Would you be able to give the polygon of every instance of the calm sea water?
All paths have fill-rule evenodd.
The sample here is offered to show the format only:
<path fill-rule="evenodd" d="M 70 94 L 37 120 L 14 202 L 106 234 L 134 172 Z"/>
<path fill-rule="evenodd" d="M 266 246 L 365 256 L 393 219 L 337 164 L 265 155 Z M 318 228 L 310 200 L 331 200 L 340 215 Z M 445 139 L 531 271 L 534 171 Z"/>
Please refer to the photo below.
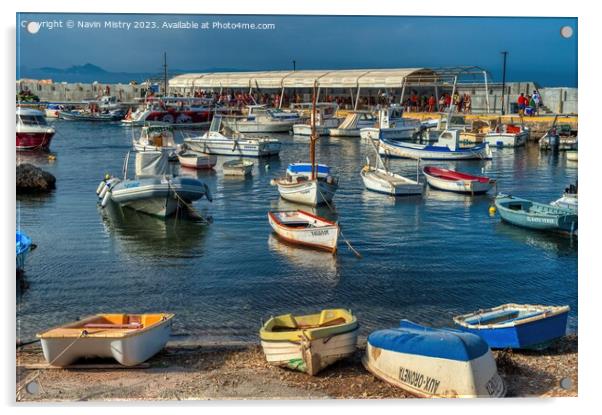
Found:
<path fill-rule="evenodd" d="M 49 161 L 46 156 L 18 156 L 55 174 L 58 188 L 49 196 L 17 197 L 17 222 L 39 247 L 28 257 L 26 276 L 30 287 L 17 296 L 18 336 L 27 340 L 44 328 L 96 312 L 142 312 L 165 311 L 176 313 L 174 334 L 200 339 L 255 341 L 262 320 L 281 313 L 306 313 L 329 307 L 348 307 L 357 314 L 364 335 L 375 329 L 396 325 L 401 317 L 432 325 L 450 325 L 453 315 L 508 302 L 571 305 L 570 330 L 577 328 L 577 239 L 537 233 L 507 225 L 488 213 L 492 195 L 470 197 L 427 189 L 423 197 L 396 198 L 365 191 L 358 172 L 371 148 L 358 139 L 321 138 L 318 145 L 319 161 L 333 166 L 341 179 L 332 212 L 325 206 L 316 213 L 340 221 L 344 235 L 364 257 L 358 260 L 342 241 L 337 256 L 287 245 L 273 236 L 266 215 L 268 210 L 298 207 L 280 200 L 276 188 L 269 185 L 271 179 L 282 174 L 289 162 L 308 160 L 308 138 L 279 135 L 284 144 L 279 158 L 256 161 L 252 179 L 227 179 L 219 168 L 226 158 L 220 157 L 215 172 L 197 174 L 213 190 L 214 202 L 195 201 L 195 208 L 214 219 L 210 226 L 188 220 L 162 220 L 127 210 L 98 208 L 95 189 L 106 172 L 120 175 L 124 157 L 131 144 L 131 131 L 118 125 L 101 125 L 56 121 L 57 134 L 51 146 L 57 160 Z M 430 163 L 493 176 L 499 180 L 498 190 L 542 202 L 554 201 L 577 176 L 577 164 L 566 160 L 564 155 L 541 154 L 534 144 L 526 148 L 497 150 L 492 161 L 438 162 Z M 415 160 L 391 160 L 390 168 L 410 177 L 416 176 Z M 196 172 L 182 172 L 196 177 Z"/>

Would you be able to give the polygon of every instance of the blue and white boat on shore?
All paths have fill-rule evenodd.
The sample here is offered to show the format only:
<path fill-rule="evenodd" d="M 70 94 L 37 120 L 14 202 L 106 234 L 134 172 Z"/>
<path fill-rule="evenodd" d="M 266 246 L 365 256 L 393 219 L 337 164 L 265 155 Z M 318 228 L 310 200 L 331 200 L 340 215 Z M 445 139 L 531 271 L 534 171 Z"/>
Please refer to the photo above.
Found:
<path fill-rule="evenodd" d="M 460 141 L 459 130 L 446 130 L 441 133 L 437 142 L 432 144 L 421 144 L 390 140 L 390 139 L 379 137 L 379 150 L 380 154 L 390 157 L 395 157 L 428 160 L 469 160 L 473 159 L 487 160 L 492 159 L 492 152 L 488 143 L 467 147 L 460 147 Z"/>
<path fill-rule="evenodd" d="M 505 385 L 498 373 L 495 360 L 487 343 L 478 336 L 457 330 L 425 327 L 403 319 L 398 328 L 375 331 L 368 336 L 366 350 L 362 362 L 366 369 L 382 380 L 420 397 L 464 398 L 483 397 L 502 397 L 505 393 Z"/>
<path fill-rule="evenodd" d="M 223 124 L 221 115 L 214 115 L 209 131 L 202 136 L 185 138 L 184 142 L 191 150 L 202 153 L 208 154 L 247 157 L 259 157 L 277 155 L 281 149 L 281 143 L 278 139 L 265 137 L 247 137 L 239 132 L 235 131 Z"/>
<path fill-rule="evenodd" d="M 23 232 L 16 230 L 16 267 L 17 271 L 24 269 L 25 261 L 28 253 L 29 253 L 33 246 L 31 238 Z"/>
<path fill-rule="evenodd" d="M 556 306 L 534 305 L 506 304 L 492 308 L 478 311 L 454 317 L 454 321 L 463 331 L 477 335 L 487 342 L 491 348 L 500 349 L 510 348 L 515 349 L 542 349 L 548 346 L 554 341 L 565 335 L 569 310 L 569 306 Z"/>
<path fill-rule="evenodd" d="M 578 216 L 576 212 L 572 210 L 547 204 L 534 202 L 529 200 L 503 194 L 498 194 L 495 200 L 495 206 L 501 217 L 505 221 L 514 225 L 535 230 L 556 232 L 573 233 L 577 231 L 578 227 Z"/>

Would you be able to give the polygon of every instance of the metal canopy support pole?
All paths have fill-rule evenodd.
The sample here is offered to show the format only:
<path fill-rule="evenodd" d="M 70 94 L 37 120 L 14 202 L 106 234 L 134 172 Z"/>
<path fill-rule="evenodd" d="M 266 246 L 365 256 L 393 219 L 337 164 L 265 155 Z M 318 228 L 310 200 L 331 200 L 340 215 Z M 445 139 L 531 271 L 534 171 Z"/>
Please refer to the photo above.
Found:
<path fill-rule="evenodd" d="M 503 57 L 503 70 L 502 91 L 502 99 L 501 114 L 505 116 L 505 93 L 506 73 L 506 68 L 507 58 L 508 52 L 506 51 L 502 51 Z"/>
<path fill-rule="evenodd" d="M 405 92 L 406 83 L 406 79 L 404 76 L 402 83 L 401 90 L 400 105 L 403 105 L 403 101 Z"/>
<path fill-rule="evenodd" d="M 435 106 L 436 108 L 439 104 L 439 94 L 438 85 L 436 84 L 435 83 L 434 87 L 436 102 L 435 101 Z"/>
<path fill-rule="evenodd" d="M 485 71 L 483 71 L 485 85 L 485 89 L 486 109 L 486 113 L 489 114 L 490 112 L 489 93 L 488 85 L 488 81 L 487 72 Z"/>
<path fill-rule="evenodd" d="M 355 107 L 354 103 L 354 99 L 353 92 L 352 88 L 349 88 L 349 91 L 351 100 L 351 104 L 354 108 Z"/>
<path fill-rule="evenodd" d="M 320 99 L 320 96 L 321 88 L 319 85 L 317 88 L 316 99 L 316 103 L 319 103 Z"/>
<path fill-rule="evenodd" d="M 357 110 L 358 108 L 360 93 L 361 88 L 358 84 L 356 98 L 355 103 L 354 110 Z"/>
<path fill-rule="evenodd" d="M 448 111 L 448 115 L 446 123 L 446 130 L 448 130 L 451 122 L 451 116 L 454 106 L 453 100 Z M 452 98 L 455 94 L 456 90 L 457 79 L 457 76 L 458 75 L 454 76 L 454 80 L 452 90 Z"/>
<path fill-rule="evenodd" d="M 280 97 L 279 103 L 279 107 L 278 107 L 279 109 L 282 108 L 283 99 L 284 95 L 285 88 L 286 87 L 282 86 Z"/>

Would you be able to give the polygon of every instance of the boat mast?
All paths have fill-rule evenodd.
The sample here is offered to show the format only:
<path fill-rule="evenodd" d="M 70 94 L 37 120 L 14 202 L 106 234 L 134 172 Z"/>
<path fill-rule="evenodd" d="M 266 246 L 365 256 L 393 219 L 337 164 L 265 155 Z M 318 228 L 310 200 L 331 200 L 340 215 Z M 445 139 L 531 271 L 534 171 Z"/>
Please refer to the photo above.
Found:
<path fill-rule="evenodd" d="M 166 52 L 164 52 L 164 62 L 163 66 L 164 70 L 164 96 L 165 98 L 168 94 L 167 93 L 168 82 L 167 77 L 168 77 L 167 70 L 167 63 Z"/>
<path fill-rule="evenodd" d="M 316 180 L 316 167 L 315 142 L 317 138 L 316 135 L 316 94 L 316 87 L 317 81 L 314 81 L 312 100 L 311 126 L 310 147 L 310 159 L 312 167 L 311 174 L 311 180 Z"/>

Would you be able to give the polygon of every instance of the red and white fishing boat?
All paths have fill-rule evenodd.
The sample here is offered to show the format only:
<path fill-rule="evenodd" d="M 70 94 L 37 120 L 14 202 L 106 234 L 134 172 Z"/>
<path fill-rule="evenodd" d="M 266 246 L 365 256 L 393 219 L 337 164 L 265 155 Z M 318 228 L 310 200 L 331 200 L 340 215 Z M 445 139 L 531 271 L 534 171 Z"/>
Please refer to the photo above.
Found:
<path fill-rule="evenodd" d="M 271 226 L 275 233 L 281 238 L 291 243 L 329 251 L 335 253 L 337 249 L 337 243 L 339 235 L 339 225 L 326 219 L 301 210 L 296 210 L 292 211 L 272 211 L 268 212 L 268 219 Z"/>
<path fill-rule="evenodd" d="M 199 125 L 208 125 L 212 117 L 212 111 L 209 103 L 199 98 L 165 97 L 160 99 L 152 98 L 145 100 L 133 113 L 130 109 L 122 121 L 124 125 L 138 126 L 154 122 L 158 122 L 174 124 Z"/>
<path fill-rule="evenodd" d="M 474 194 L 487 192 L 495 185 L 496 180 L 487 177 L 471 175 L 453 170 L 429 166 L 424 166 L 423 172 L 429 185 L 434 188 L 442 190 L 460 193 L 467 193 Z"/>
<path fill-rule="evenodd" d="M 47 124 L 45 117 L 43 112 L 36 110 L 18 107 L 16 110 L 16 148 L 18 151 L 29 150 L 48 150 L 51 140 L 55 133 L 55 129 Z"/>
<path fill-rule="evenodd" d="M 217 161 L 217 156 L 192 151 L 190 150 L 186 149 L 177 153 L 178 158 L 181 166 L 184 167 L 194 169 L 212 169 L 216 165 Z"/>

